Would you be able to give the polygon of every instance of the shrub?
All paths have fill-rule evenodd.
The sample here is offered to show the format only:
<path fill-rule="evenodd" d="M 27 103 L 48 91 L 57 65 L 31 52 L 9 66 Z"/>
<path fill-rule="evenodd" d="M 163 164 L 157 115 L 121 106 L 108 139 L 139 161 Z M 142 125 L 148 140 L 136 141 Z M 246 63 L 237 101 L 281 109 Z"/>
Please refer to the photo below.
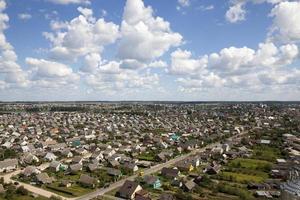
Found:
<path fill-rule="evenodd" d="M 25 196 L 28 195 L 29 192 L 28 191 L 25 187 L 24 189 L 24 186 L 21 186 L 17 188 L 16 191 L 17 194 Z"/>

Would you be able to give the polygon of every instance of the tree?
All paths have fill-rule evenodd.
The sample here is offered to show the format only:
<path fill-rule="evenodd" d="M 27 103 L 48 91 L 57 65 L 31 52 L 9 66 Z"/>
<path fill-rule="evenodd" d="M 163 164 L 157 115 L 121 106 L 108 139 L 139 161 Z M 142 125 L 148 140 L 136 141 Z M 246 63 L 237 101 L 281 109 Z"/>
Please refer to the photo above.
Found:
<path fill-rule="evenodd" d="M 63 199 L 57 196 L 52 195 L 49 199 L 52 200 L 61 200 Z"/>
<path fill-rule="evenodd" d="M 21 186 L 17 188 L 16 191 L 17 194 L 25 196 L 28 195 L 29 192 L 28 191 L 25 187 L 24 189 L 24 186 Z"/>

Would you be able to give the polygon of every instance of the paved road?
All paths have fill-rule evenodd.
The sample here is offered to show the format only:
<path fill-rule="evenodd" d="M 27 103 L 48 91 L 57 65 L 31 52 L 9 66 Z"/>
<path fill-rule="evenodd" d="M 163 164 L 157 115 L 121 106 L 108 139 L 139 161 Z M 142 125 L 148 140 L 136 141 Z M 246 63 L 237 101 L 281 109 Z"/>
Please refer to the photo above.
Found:
<path fill-rule="evenodd" d="M 60 197 L 64 200 L 89 200 L 103 195 L 106 193 L 116 189 L 122 186 L 126 180 L 133 180 L 139 175 L 135 175 L 128 177 L 121 180 L 117 182 L 113 183 L 107 188 L 101 188 L 80 197 L 74 198 L 67 198 L 62 196 L 34 186 L 20 182 L 16 181 L 23 186 L 28 190 L 33 193 L 49 198 L 52 196 L 56 196 Z M 189 153 L 175 158 L 164 163 L 153 166 L 151 168 L 147 169 L 144 171 L 144 175 L 149 175 L 155 173 L 159 171 L 163 168 L 165 167 L 169 167 L 180 161 L 181 161 L 187 158 L 192 155 L 194 155 L 198 153 L 204 152 L 206 148 L 211 148 L 215 146 L 220 144 L 220 142 L 215 142 L 217 143 L 210 144 L 200 149 L 197 149 Z M 17 182 L 13 180 L 12 181 L 11 177 L 18 174 L 22 171 L 19 169 L 11 173 L 3 175 L 0 175 L 0 177 L 3 177 L 5 182 Z M 44 168 L 48 165 L 49 167 L 49 163 L 45 163 L 40 166 L 40 168 Z M 236 135 L 230 138 L 238 137 L 243 135 L 246 133 L 241 133 L 243 134 Z"/>
<path fill-rule="evenodd" d="M 211 148 L 215 146 L 220 144 L 220 142 L 216 142 L 208 145 L 207 146 L 200 149 L 197 149 L 189 153 L 173 159 L 161 164 L 156 165 L 144 171 L 144 175 L 149 175 L 155 173 L 159 171 L 163 168 L 165 167 L 169 167 L 180 161 L 181 161 L 187 158 L 192 155 L 194 155 L 198 153 L 204 152 L 206 148 Z M 102 188 L 95 191 L 82 196 L 74 199 L 78 200 L 89 200 L 103 195 L 106 193 L 116 189 L 122 186 L 126 180 L 133 180 L 139 175 L 135 175 L 128 177 L 112 184 L 107 188 Z M 239 137 L 245 134 L 246 133 L 244 133 L 230 137 L 232 138 Z"/>
<path fill-rule="evenodd" d="M 22 186 L 29 191 L 35 194 L 46 197 L 46 198 L 50 198 L 52 196 L 57 196 L 63 199 L 64 200 L 74 200 L 74 198 L 67 198 L 43 189 L 32 185 L 17 181 L 13 180 L 12 181 L 12 177 L 21 173 L 22 171 L 23 170 L 19 169 L 15 171 L 14 172 L 2 175 L 0 175 L 0 177 L 2 177 L 4 178 L 4 182 L 7 183 L 14 182 L 18 182 L 19 184 L 17 185 Z M 48 164 L 50 163 L 44 163 L 37 168 L 42 169 L 43 169 L 50 165 Z"/>
<path fill-rule="evenodd" d="M 12 181 L 12 177 L 19 174 L 22 170 L 19 169 L 15 171 L 14 172 L 3 175 L 0 176 L 4 178 L 4 182 L 7 183 L 14 182 L 18 182 L 19 184 L 17 185 L 22 186 L 25 188 L 29 191 L 31 192 L 47 198 L 50 198 L 52 196 L 58 196 L 65 200 L 72 200 L 74 199 L 64 197 L 51 192 L 35 186 L 21 182 L 13 180 Z"/>

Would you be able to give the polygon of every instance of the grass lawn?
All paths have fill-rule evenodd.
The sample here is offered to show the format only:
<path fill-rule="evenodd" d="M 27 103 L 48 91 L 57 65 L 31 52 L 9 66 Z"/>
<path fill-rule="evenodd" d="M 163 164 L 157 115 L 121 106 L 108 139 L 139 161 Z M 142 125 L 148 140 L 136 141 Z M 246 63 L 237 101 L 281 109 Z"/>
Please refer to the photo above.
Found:
<path fill-rule="evenodd" d="M 263 160 L 271 162 L 275 162 L 277 158 L 279 158 L 281 157 L 281 153 L 279 149 L 277 148 L 270 147 L 261 145 L 258 145 L 253 148 L 253 157 L 254 159 Z"/>
<path fill-rule="evenodd" d="M 265 179 L 265 177 L 252 175 L 245 174 L 241 173 L 227 172 L 221 172 L 219 176 L 223 179 L 237 182 L 241 183 L 250 182 L 255 182 L 259 183 L 264 181 Z"/>
<path fill-rule="evenodd" d="M 249 159 L 237 158 L 237 159 L 230 161 L 227 166 L 233 168 L 243 168 L 253 170 L 269 171 L 272 165 L 273 164 L 269 162 L 264 160 L 253 159 Z"/>
<path fill-rule="evenodd" d="M 31 199 L 40 200 L 47 200 L 48 198 L 43 197 L 39 196 L 36 198 L 34 198 L 29 195 L 24 196 L 18 195 L 15 194 L 10 200 L 21 200 L 19 199 L 24 200 L 33 200 Z M 0 196 L 0 200 L 8 200 L 2 196 Z"/>
<path fill-rule="evenodd" d="M 58 182 L 54 183 L 53 182 L 50 186 L 54 188 L 57 188 L 64 191 L 72 193 L 73 195 L 62 192 L 49 188 L 45 186 L 43 186 L 43 189 L 45 189 L 60 195 L 67 197 L 76 197 L 81 196 L 90 192 L 94 190 L 93 189 L 87 188 L 82 187 L 74 183 L 71 187 L 67 188 L 68 187 L 60 187 Z"/>

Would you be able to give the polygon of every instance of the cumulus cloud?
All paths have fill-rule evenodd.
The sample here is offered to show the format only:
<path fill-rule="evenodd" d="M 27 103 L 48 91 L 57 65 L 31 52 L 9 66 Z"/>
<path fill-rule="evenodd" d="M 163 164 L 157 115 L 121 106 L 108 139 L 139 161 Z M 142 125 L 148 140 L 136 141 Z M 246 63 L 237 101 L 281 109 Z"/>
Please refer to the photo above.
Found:
<path fill-rule="evenodd" d="M 235 47 L 224 48 L 218 53 L 213 53 L 203 56 L 199 59 L 194 59 L 189 51 L 177 50 L 171 54 L 172 59 L 172 63 L 169 70 L 171 73 L 185 76 L 177 79 L 181 85 L 180 90 L 182 91 L 191 92 L 196 90 L 200 90 L 211 87 L 226 87 L 255 88 L 262 87 L 267 80 L 273 84 L 296 84 L 295 79 L 300 76 L 298 70 L 292 69 L 295 73 L 283 76 L 283 74 L 288 73 L 289 69 L 287 66 L 294 62 L 297 58 L 299 54 L 298 47 L 294 44 L 288 44 L 277 47 L 274 43 L 260 43 L 257 50 L 246 47 L 239 48 Z"/>
<path fill-rule="evenodd" d="M 146 67 L 146 65 L 145 64 L 138 61 L 134 59 L 126 59 L 124 60 L 123 60 L 121 64 L 121 68 L 126 69 L 137 69 Z"/>
<path fill-rule="evenodd" d="M 123 19 L 121 27 L 121 39 L 119 48 L 118 52 L 118 56 L 122 59 L 132 59 L 136 60 L 140 62 L 146 62 L 151 61 L 160 57 L 172 47 L 176 47 L 182 43 L 182 36 L 178 33 L 176 33 L 171 30 L 169 22 L 166 21 L 160 17 L 156 17 L 153 15 L 153 11 L 150 6 L 146 7 L 145 6 L 142 0 L 128 0 L 124 9 Z"/>
<path fill-rule="evenodd" d="M 28 85 L 29 85 L 29 81 L 27 79 L 27 75 L 18 64 L 17 61 L 18 58 L 16 53 L 15 52 L 13 47 L 7 40 L 4 32 L 8 27 L 9 18 L 7 14 L 3 13 L 6 8 L 6 3 L 4 0 L 0 0 L 0 74 L 4 79 L 5 80 L 1 80 L 1 88 L 16 87 L 24 87 Z"/>
<path fill-rule="evenodd" d="M 247 3 L 260 4 L 264 3 L 277 4 L 285 1 L 287 0 L 230 0 L 230 6 L 228 10 L 226 11 L 225 18 L 228 22 L 233 23 L 237 23 L 237 22 L 246 20 L 246 16 L 247 12 L 245 8 Z"/>
<path fill-rule="evenodd" d="M 162 60 L 159 60 L 151 62 L 148 66 L 152 68 L 164 68 L 168 66 L 166 62 Z"/>
<path fill-rule="evenodd" d="M 69 22 L 52 22 L 51 25 L 53 32 L 44 33 L 44 36 L 51 42 L 53 47 L 50 50 L 50 58 L 58 60 L 65 60 L 76 61 L 77 58 L 83 56 L 93 53 L 101 54 L 104 46 L 109 44 L 114 43 L 119 36 L 119 26 L 111 22 L 107 22 L 102 18 L 96 20 L 93 16 L 93 12 L 91 9 L 79 7 L 78 10 L 81 14 L 77 17 L 73 19 Z"/>
<path fill-rule="evenodd" d="M 239 3 L 232 5 L 226 13 L 225 16 L 227 21 L 228 21 L 232 23 L 237 23 L 237 22 L 245 20 L 246 11 L 245 11 L 244 7 L 244 3 Z"/>
<path fill-rule="evenodd" d="M 171 56 L 171 62 L 170 73 L 179 75 L 190 74 L 200 73 L 206 68 L 208 61 L 208 60 L 207 56 L 203 56 L 202 58 L 196 59 L 191 59 L 192 53 L 189 51 L 178 49 L 172 53 Z"/>
<path fill-rule="evenodd" d="M 156 74 L 152 74 L 148 72 L 143 74 L 140 73 L 136 71 L 130 70 L 123 70 L 122 73 L 112 74 L 106 74 L 100 73 L 94 74 L 90 74 L 86 76 L 86 80 L 87 84 L 93 88 L 95 90 L 99 90 L 110 93 L 113 92 L 121 91 L 125 89 L 126 89 L 126 91 L 132 90 L 143 89 L 150 89 L 154 87 L 159 85 L 159 76 Z"/>
<path fill-rule="evenodd" d="M 26 64 L 29 66 L 32 80 L 34 85 L 40 87 L 53 87 L 68 86 L 74 84 L 78 84 L 79 79 L 80 79 L 79 75 L 74 72 L 73 71 L 70 67 L 64 64 L 52 61 L 42 59 L 30 58 L 26 58 Z"/>
<path fill-rule="evenodd" d="M 293 2 L 285 1 L 287 2 L 282 2 L 276 5 L 272 10 L 270 16 L 272 16 L 273 17 L 272 34 L 275 34 L 275 37 L 279 38 L 281 40 L 288 42 L 299 42 L 300 40 L 300 11 L 299 13 L 300 7 L 300 2 Z"/>

